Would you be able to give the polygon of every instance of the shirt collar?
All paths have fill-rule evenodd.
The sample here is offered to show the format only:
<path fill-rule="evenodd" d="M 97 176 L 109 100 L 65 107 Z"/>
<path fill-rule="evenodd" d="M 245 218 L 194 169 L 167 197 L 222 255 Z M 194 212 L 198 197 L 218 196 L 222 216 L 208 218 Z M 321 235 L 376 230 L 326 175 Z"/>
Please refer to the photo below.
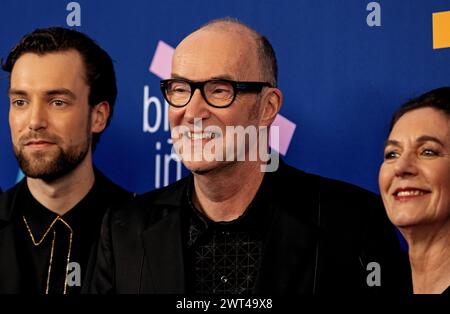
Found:
<path fill-rule="evenodd" d="M 258 233 L 264 236 L 269 229 L 273 214 L 273 207 L 270 201 L 269 191 L 269 186 L 270 176 L 265 175 L 261 184 L 254 198 L 243 214 L 234 220 L 227 222 L 215 222 L 211 220 L 198 209 L 195 206 L 192 201 L 193 191 L 194 187 L 193 176 L 189 179 L 184 199 L 185 207 L 187 210 L 187 215 L 185 215 L 188 220 L 188 231 L 187 246 L 190 247 L 206 232 L 210 230 L 231 231 L 254 232 Z"/>
<path fill-rule="evenodd" d="M 28 227 L 36 240 L 41 239 L 54 221 L 59 215 L 51 211 L 36 200 L 31 193 L 26 182 L 23 191 L 23 195 L 20 199 L 19 205 L 20 211 L 25 219 Z M 96 198 L 94 196 L 96 189 L 96 182 L 94 185 L 85 197 L 71 209 L 63 215 L 61 217 L 65 222 L 73 228 L 75 228 L 83 222 L 83 224 L 89 224 L 89 221 L 84 221 L 84 216 L 88 215 L 87 207 L 92 206 L 92 200 Z"/>
<path fill-rule="evenodd" d="M 19 205 L 24 218 L 26 219 L 26 223 L 29 230 L 37 241 L 42 238 L 52 223 L 58 216 L 57 214 L 51 211 L 41 204 L 34 198 L 29 189 L 26 183 L 23 190 L 23 196 L 20 200 Z"/>

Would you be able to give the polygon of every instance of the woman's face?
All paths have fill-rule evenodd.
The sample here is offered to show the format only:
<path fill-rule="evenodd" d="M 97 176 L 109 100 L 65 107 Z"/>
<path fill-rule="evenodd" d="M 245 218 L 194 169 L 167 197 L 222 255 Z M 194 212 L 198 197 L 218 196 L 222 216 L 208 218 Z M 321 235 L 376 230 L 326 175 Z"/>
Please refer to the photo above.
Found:
<path fill-rule="evenodd" d="M 450 217 L 450 118 L 443 112 L 430 108 L 419 108 L 411 111 L 403 115 L 395 124 L 386 143 L 384 151 L 384 161 L 379 172 L 379 182 L 380 190 L 387 213 L 392 223 L 401 228 L 406 228 L 417 225 L 436 224 L 441 224 L 449 221 Z"/>

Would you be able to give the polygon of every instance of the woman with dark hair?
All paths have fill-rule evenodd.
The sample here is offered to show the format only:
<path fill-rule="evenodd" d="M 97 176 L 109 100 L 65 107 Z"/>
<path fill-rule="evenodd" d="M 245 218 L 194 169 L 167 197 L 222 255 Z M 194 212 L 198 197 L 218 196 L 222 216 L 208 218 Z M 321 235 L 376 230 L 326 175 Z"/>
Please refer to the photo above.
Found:
<path fill-rule="evenodd" d="M 394 114 L 391 124 L 389 136 L 385 144 L 384 153 L 384 161 L 379 172 L 379 180 L 380 190 L 387 213 L 392 223 L 396 225 L 408 243 L 409 249 L 408 253 L 412 272 L 413 290 L 415 294 L 426 293 L 450 293 L 450 86 L 433 90 L 406 103 Z"/>

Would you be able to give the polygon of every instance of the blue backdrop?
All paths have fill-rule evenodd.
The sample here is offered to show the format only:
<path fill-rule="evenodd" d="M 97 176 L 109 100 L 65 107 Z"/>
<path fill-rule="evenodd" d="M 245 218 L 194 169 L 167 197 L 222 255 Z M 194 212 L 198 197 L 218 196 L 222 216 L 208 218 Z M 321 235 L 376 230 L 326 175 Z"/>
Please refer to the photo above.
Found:
<path fill-rule="evenodd" d="M 130 190 L 143 192 L 165 184 L 164 176 L 171 182 L 176 179 L 177 164 L 170 160 L 169 132 L 166 127 L 165 105 L 159 90 L 159 75 L 149 69 L 153 61 L 155 67 L 164 67 L 164 57 L 190 32 L 210 19 L 226 16 L 236 17 L 266 35 L 271 41 L 277 54 L 279 63 L 279 85 L 286 99 L 280 113 L 296 127 L 284 158 L 290 164 L 307 171 L 350 182 L 378 192 L 377 178 L 379 166 L 382 160 L 382 149 L 391 113 L 404 101 L 429 89 L 450 84 L 449 70 L 450 52 L 449 48 L 433 49 L 433 37 L 450 32 L 450 29 L 433 29 L 433 13 L 450 10 L 450 1 L 386 1 L 340 0 L 218 0 L 214 1 L 196 0 L 135 1 L 83 0 L 74 2 L 59 0 L 0 0 L 0 56 L 4 59 L 20 37 L 36 28 L 56 25 L 73 27 L 88 34 L 107 50 L 115 61 L 119 91 L 114 118 L 109 128 L 104 134 L 95 154 L 96 165 L 115 181 Z M 17 182 L 18 168 L 12 151 L 8 123 L 7 72 L 0 73 L 0 187 L 5 189 Z M 171 47 L 160 44 L 160 54 L 155 53 L 161 41 Z"/>

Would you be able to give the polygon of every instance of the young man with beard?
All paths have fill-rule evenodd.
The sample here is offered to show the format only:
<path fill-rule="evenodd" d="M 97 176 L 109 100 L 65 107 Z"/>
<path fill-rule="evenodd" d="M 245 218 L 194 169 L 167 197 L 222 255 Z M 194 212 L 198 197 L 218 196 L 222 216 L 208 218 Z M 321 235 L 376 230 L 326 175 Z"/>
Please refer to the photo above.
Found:
<path fill-rule="evenodd" d="M 130 198 L 131 194 L 110 181 L 93 166 L 92 155 L 100 136 L 111 120 L 117 92 L 114 68 L 110 56 L 90 38 L 79 32 L 58 27 L 36 30 L 24 36 L 12 50 L 2 66 L 4 70 L 10 73 L 10 84 L 8 92 L 10 100 L 9 121 L 14 152 L 20 166 L 26 177 L 19 183 L 0 196 L 0 293 L 57 294 L 71 294 L 80 292 L 93 257 L 92 253 L 100 231 L 101 221 L 105 211 L 112 204 L 116 204 Z"/>
<path fill-rule="evenodd" d="M 91 291 L 101 293 L 259 294 L 267 295 L 345 293 L 360 292 L 401 292 L 408 263 L 402 256 L 398 239 L 385 214 L 379 197 L 356 186 L 306 173 L 281 162 L 275 172 L 262 172 L 263 158 L 252 160 L 248 157 L 257 143 L 228 142 L 229 126 L 256 129 L 270 126 L 281 108 L 282 92 L 277 86 L 277 65 L 272 46 L 266 38 L 247 26 L 233 19 L 222 19 L 210 22 L 185 38 L 177 47 L 173 56 L 171 79 L 161 81 L 162 92 L 170 105 L 169 116 L 174 146 L 181 146 L 179 153 L 191 175 L 167 187 L 142 195 L 127 206 L 108 212 L 104 220 L 98 258 Z M 240 150 L 246 152 L 244 160 L 229 159 L 191 158 L 189 152 L 201 151 L 214 141 L 218 157 Z M 262 141 L 258 145 L 268 145 Z"/>

